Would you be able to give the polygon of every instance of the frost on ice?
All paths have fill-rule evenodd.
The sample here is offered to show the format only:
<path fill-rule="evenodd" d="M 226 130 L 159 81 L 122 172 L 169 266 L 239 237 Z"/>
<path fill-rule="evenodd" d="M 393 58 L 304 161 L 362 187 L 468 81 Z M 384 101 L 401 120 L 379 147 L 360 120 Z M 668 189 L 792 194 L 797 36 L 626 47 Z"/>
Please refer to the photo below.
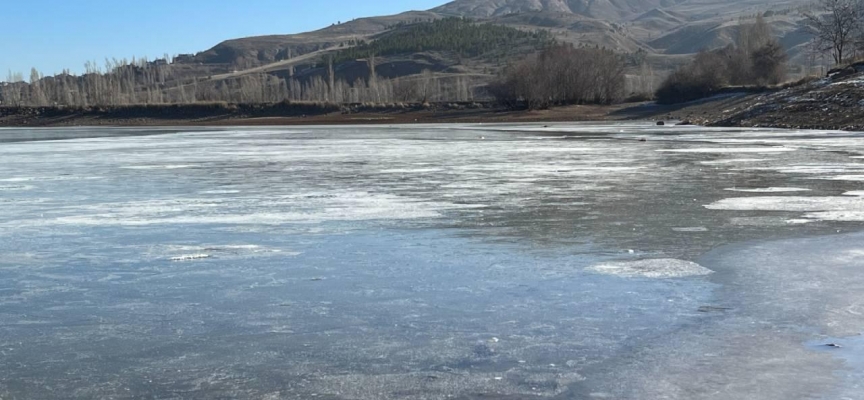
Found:
<path fill-rule="evenodd" d="M 773 193 L 792 192 L 796 192 L 809 191 L 811 190 L 806 188 L 786 187 L 777 187 L 755 188 L 728 188 L 723 190 L 736 192 L 759 193 Z"/>
<path fill-rule="evenodd" d="M 626 277 L 667 278 L 678 278 L 685 277 L 710 275 L 712 271 L 696 263 L 688 261 L 676 259 L 647 259 L 645 260 L 612 262 L 599 264 L 587 268 L 588 271 L 604 274 Z"/>

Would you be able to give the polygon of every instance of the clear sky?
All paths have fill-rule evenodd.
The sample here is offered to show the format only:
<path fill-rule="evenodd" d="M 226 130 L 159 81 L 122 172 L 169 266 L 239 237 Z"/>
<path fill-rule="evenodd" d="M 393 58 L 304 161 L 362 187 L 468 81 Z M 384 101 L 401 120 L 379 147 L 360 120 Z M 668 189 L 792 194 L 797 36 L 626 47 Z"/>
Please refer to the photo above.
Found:
<path fill-rule="evenodd" d="M 410 10 L 425 10 L 443 4 L 448 0 L 162 0 L 53 0 L 19 1 L 3 1 L 0 29 L 0 81 L 5 80 L 8 71 L 22 72 L 26 79 L 32 66 L 47 75 L 56 73 L 67 67 L 74 72 L 81 72 L 87 59 L 102 65 L 106 57 L 126 58 L 146 56 L 152 59 L 165 54 L 193 53 L 205 50 L 223 40 L 254 35 L 298 33 L 322 28 L 334 23 L 361 17 L 393 14 Z"/>

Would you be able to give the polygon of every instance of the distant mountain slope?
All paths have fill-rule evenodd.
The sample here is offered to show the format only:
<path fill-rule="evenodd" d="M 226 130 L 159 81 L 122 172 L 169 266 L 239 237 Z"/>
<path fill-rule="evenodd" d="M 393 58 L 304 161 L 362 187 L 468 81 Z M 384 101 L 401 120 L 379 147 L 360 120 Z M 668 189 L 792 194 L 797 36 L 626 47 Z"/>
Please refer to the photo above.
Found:
<path fill-rule="evenodd" d="M 728 45 L 734 41 L 741 22 L 763 14 L 789 51 L 794 64 L 809 66 L 804 44 L 810 38 L 800 27 L 800 7 L 811 0 L 456 0 L 428 11 L 411 11 L 394 15 L 355 19 L 307 33 L 250 37 L 227 40 L 197 54 L 178 56 L 171 64 L 159 59 L 153 67 L 165 68 L 170 77 L 162 86 L 175 87 L 178 93 L 166 93 L 167 97 L 183 98 L 187 90 L 204 91 L 203 98 L 221 98 L 213 93 L 240 93 L 240 87 L 269 85 L 294 94 L 292 99 L 321 99 L 322 89 L 344 80 L 356 93 L 377 93 L 378 89 L 363 86 L 377 78 L 389 80 L 393 91 L 405 91 L 405 82 L 428 82 L 430 74 L 453 81 L 465 91 L 466 87 L 482 89 L 498 72 L 543 46 L 536 39 L 543 36 L 543 43 L 560 42 L 583 46 L 599 46 L 621 53 L 628 61 L 629 77 L 635 78 L 634 90 L 651 91 L 655 81 L 689 60 L 694 52 Z M 505 28 L 488 26 L 468 29 L 454 35 L 426 31 L 425 23 L 453 17 L 470 19 L 466 24 L 501 25 Z M 477 35 L 471 32 L 508 32 L 506 28 L 515 28 L 529 36 L 493 34 Z M 469 41 L 459 40 L 458 35 L 475 35 Z M 358 95 L 354 99 L 371 98 Z"/>
<path fill-rule="evenodd" d="M 194 62 L 206 64 L 229 64 L 247 67 L 279 61 L 356 40 L 364 39 L 371 35 L 380 33 L 397 24 L 418 21 L 427 21 L 442 18 L 438 13 L 421 11 L 412 11 L 395 15 L 357 19 L 308 33 L 285 35 L 273 35 L 241 38 L 224 41 L 210 49 L 196 55 Z"/>
<path fill-rule="evenodd" d="M 460 15 L 478 18 L 485 18 L 523 12 L 558 12 L 571 13 L 593 18 L 620 21 L 659 7 L 669 7 L 686 0 L 457 0 L 431 10 L 435 12 L 448 15 Z"/>
<path fill-rule="evenodd" d="M 682 55 L 729 44 L 734 38 L 739 18 L 771 11 L 771 21 L 783 37 L 790 32 L 789 24 L 797 24 L 795 17 L 800 18 L 797 8 L 812 0 L 521 0 L 456 0 L 428 11 L 413 11 L 395 15 L 359 19 L 331 26 L 317 31 L 299 34 L 262 36 L 227 40 L 187 60 L 200 64 L 224 66 L 225 72 L 256 67 L 327 49 L 342 48 L 382 33 L 401 23 L 436 20 L 448 16 L 467 17 L 481 21 L 505 25 L 528 31 L 541 29 L 551 31 L 558 40 L 579 44 L 598 45 L 626 52 L 644 50 L 654 54 Z M 799 35 L 783 42 L 797 45 L 802 40 Z"/>
<path fill-rule="evenodd" d="M 551 32 L 557 40 L 577 44 L 584 44 L 597 45 L 623 52 L 633 52 L 645 47 L 643 43 L 634 39 L 622 24 L 585 17 L 577 14 L 557 12 L 532 12 L 511 14 L 489 19 L 494 23 L 526 30 L 542 29 Z"/>

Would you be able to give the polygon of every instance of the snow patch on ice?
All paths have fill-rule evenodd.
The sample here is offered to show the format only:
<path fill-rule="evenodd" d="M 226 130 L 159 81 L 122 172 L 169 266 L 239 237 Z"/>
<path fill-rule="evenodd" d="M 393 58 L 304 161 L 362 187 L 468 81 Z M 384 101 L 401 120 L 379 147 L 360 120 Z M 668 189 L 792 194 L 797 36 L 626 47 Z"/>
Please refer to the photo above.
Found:
<path fill-rule="evenodd" d="M 207 190 L 205 191 L 201 191 L 198 193 L 203 194 L 212 194 L 216 195 L 233 194 L 237 194 L 242 192 L 239 190 Z"/>
<path fill-rule="evenodd" d="M 38 181 L 60 181 L 83 180 L 98 180 L 103 178 L 99 176 L 62 176 L 50 176 L 28 177 L 17 177 L 0 179 L 0 182 L 7 183 L 37 182 Z"/>
<path fill-rule="evenodd" d="M 824 165 L 796 165 L 775 169 L 779 172 L 786 174 L 832 174 L 836 173 L 840 174 L 847 173 L 856 173 L 864 170 L 864 164 L 828 164 Z"/>
<path fill-rule="evenodd" d="M 192 254 L 188 255 L 184 255 L 172 257 L 171 258 L 170 260 L 176 262 L 187 261 L 191 261 L 203 259 L 211 258 L 211 256 L 207 254 Z"/>
<path fill-rule="evenodd" d="M 864 211 L 857 210 L 855 211 L 829 211 L 809 213 L 805 215 L 806 218 L 810 218 L 815 220 L 845 222 L 864 222 Z"/>
<path fill-rule="evenodd" d="M 520 153 L 543 152 L 595 152 L 599 150 L 597 148 L 583 147 L 534 147 L 530 148 L 518 148 L 507 150 L 510 152 Z"/>
<path fill-rule="evenodd" d="M 0 191 L 25 191 L 34 189 L 34 186 L 28 185 L 0 185 Z"/>
<path fill-rule="evenodd" d="M 839 181 L 864 182 L 864 175 L 838 175 L 834 176 L 821 177 L 817 179 Z"/>
<path fill-rule="evenodd" d="M 154 170 L 163 169 L 165 170 L 182 169 L 194 167 L 194 165 L 177 164 L 175 165 L 149 165 L 129 166 L 125 166 L 119 167 L 123 169 L 142 170 Z"/>
<path fill-rule="evenodd" d="M 864 211 L 864 198 L 849 196 L 825 196 L 821 197 L 783 196 L 762 196 L 755 197 L 727 198 L 705 206 L 707 208 L 713 210 L 748 211 L 789 211 L 798 212 L 821 211 L 838 211 L 859 210 Z"/>
<path fill-rule="evenodd" d="M 703 232 L 708 232 L 709 230 L 708 228 L 704 227 L 677 227 L 671 229 L 675 232 L 690 233 Z"/>
<path fill-rule="evenodd" d="M 658 149 L 657 152 L 676 153 L 714 153 L 718 154 L 731 153 L 769 153 L 790 152 L 798 150 L 794 148 L 784 147 L 723 147 L 710 148 L 704 147 L 706 148 L 694 148 L 672 149 Z"/>
<path fill-rule="evenodd" d="M 728 198 L 705 206 L 706 208 L 714 210 L 741 211 L 772 211 L 805 212 L 804 219 L 796 219 L 786 220 L 787 224 L 805 223 L 815 221 L 864 222 L 864 196 L 847 195 L 844 196 L 802 197 L 798 196 L 776 197 L 767 196 L 763 197 Z"/>
<path fill-rule="evenodd" d="M 441 172 L 445 170 L 441 168 L 397 168 L 395 169 L 389 169 L 381 170 L 380 173 L 391 174 L 412 174 Z"/>
<path fill-rule="evenodd" d="M 240 199 L 198 199 L 192 198 L 151 200 L 113 203 L 102 203 L 64 208 L 65 214 L 52 219 L 37 219 L 8 221 L 6 225 L 20 227 L 29 224 L 33 226 L 66 225 L 103 226 L 115 225 L 128 226 L 141 226 L 163 224 L 220 224 L 237 225 L 250 224 L 267 225 L 320 223 L 330 221 L 358 221 L 438 218 L 446 211 L 473 209 L 487 207 L 480 204 L 461 204 L 385 194 L 351 191 L 338 193 L 324 192 L 309 192 L 277 197 Z"/>
<path fill-rule="evenodd" d="M 810 189 L 803 188 L 787 187 L 768 187 L 764 188 L 728 188 L 723 190 L 737 192 L 760 193 L 770 193 L 791 192 L 795 192 L 810 191 Z"/>
<path fill-rule="evenodd" d="M 611 262 L 595 265 L 586 269 L 589 271 L 604 274 L 626 277 L 667 278 L 676 278 L 707 275 L 714 272 L 696 263 L 688 261 L 676 259 L 645 259 L 647 260 Z"/>
<path fill-rule="evenodd" d="M 762 162 L 767 161 L 771 161 L 771 159 L 759 158 L 740 158 L 738 159 L 731 159 L 708 161 L 701 161 L 700 164 L 705 165 L 721 165 L 741 163 Z"/>

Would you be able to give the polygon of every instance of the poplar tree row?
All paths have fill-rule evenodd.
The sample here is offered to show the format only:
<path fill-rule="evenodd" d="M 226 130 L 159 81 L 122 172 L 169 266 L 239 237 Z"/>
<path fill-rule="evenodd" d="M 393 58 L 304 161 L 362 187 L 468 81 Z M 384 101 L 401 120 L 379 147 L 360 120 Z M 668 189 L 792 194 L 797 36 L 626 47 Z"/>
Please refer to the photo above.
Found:
<path fill-rule="evenodd" d="M 109 72 L 101 72 L 88 63 L 87 72 L 79 77 L 65 71 L 54 76 L 44 76 L 34 69 L 31 73 L 29 83 L 23 82 L 20 74 L 9 74 L 6 82 L 0 85 L 0 106 L 73 106 L 77 107 L 148 104 L 187 104 L 199 102 L 266 103 L 285 101 L 303 101 L 341 103 L 450 102 L 475 100 L 475 88 L 481 83 L 469 76 L 438 74 L 426 71 L 418 75 L 391 79 L 381 79 L 373 72 L 365 79 L 361 78 L 351 81 L 335 78 L 331 67 L 327 76 L 317 75 L 307 79 L 282 78 L 266 73 L 251 74 L 218 80 L 193 78 L 184 79 L 171 63 L 131 63 L 111 68 Z"/>

